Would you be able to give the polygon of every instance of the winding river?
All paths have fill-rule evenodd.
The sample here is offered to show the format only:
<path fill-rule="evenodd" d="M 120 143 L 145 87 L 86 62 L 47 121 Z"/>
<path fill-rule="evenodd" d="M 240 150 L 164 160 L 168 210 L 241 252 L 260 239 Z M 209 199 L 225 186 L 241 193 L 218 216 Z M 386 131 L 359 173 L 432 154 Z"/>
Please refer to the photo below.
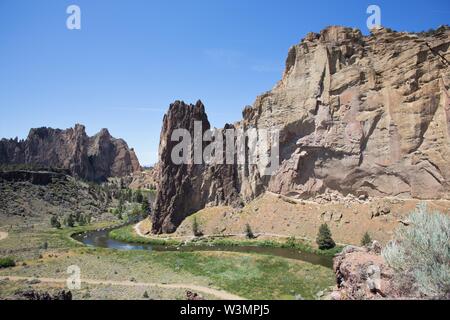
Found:
<path fill-rule="evenodd" d="M 262 247 L 252 246 L 213 246 L 209 245 L 181 246 L 179 247 L 142 244 L 115 240 L 109 237 L 110 230 L 98 230 L 74 235 L 73 238 L 87 246 L 94 247 L 107 248 L 121 250 L 134 250 L 157 251 L 172 251 L 185 252 L 208 251 L 220 251 L 246 253 L 253 253 L 276 256 L 286 258 L 304 261 L 312 264 L 319 265 L 329 268 L 332 268 L 332 257 L 314 254 L 314 253 L 301 252 L 295 249 L 287 248 Z"/>

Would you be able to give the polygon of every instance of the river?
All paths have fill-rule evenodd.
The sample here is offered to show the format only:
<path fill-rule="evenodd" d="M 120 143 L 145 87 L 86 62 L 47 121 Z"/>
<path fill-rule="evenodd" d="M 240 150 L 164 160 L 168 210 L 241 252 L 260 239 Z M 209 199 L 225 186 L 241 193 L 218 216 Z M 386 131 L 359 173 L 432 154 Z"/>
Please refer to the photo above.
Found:
<path fill-rule="evenodd" d="M 295 249 L 287 248 L 248 246 L 229 246 L 195 245 L 189 245 L 177 247 L 173 246 L 166 246 L 135 243 L 115 240 L 109 237 L 109 232 L 112 230 L 98 230 L 74 235 L 73 238 L 87 246 L 94 247 L 106 248 L 122 250 L 167 251 L 189 252 L 204 251 L 223 251 L 228 252 L 251 253 L 276 256 L 286 258 L 304 261 L 312 264 L 319 265 L 329 268 L 332 268 L 332 257 L 299 251 Z"/>

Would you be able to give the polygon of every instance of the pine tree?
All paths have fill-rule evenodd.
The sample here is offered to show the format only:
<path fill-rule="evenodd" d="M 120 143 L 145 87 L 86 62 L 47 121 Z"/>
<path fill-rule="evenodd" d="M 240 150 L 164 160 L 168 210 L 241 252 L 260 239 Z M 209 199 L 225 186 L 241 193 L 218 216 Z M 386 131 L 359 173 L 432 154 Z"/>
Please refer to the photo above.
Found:
<path fill-rule="evenodd" d="M 321 250 L 325 250 L 334 248 L 336 245 L 333 239 L 332 240 L 332 235 L 330 230 L 327 224 L 322 224 L 319 229 L 318 235 L 316 241 L 316 242 Z"/>

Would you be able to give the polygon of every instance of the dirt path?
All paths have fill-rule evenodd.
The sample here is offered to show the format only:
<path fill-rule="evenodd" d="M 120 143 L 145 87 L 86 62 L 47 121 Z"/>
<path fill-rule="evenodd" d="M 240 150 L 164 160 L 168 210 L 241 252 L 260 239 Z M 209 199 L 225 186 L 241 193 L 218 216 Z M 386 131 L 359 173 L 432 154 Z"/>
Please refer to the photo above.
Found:
<path fill-rule="evenodd" d="M 116 286 L 139 287 L 152 287 L 166 289 L 184 289 L 193 291 L 199 293 L 209 294 L 221 299 L 228 300 L 244 300 L 244 298 L 238 296 L 227 292 L 193 284 L 173 284 L 151 283 L 146 283 L 126 281 L 93 280 L 89 279 L 81 279 L 82 283 L 85 283 L 93 285 L 109 285 Z M 19 281 L 25 281 L 38 280 L 44 283 L 55 283 L 62 284 L 66 283 L 67 279 L 47 278 L 21 277 L 17 276 L 0 276 L 0 280 Z"/>
<path fill-rule="evenodd" d="M 8 237 L 8 233 L 6 232 L 4 232 L 0 231 L 0 241 L 6 239 Z"/>

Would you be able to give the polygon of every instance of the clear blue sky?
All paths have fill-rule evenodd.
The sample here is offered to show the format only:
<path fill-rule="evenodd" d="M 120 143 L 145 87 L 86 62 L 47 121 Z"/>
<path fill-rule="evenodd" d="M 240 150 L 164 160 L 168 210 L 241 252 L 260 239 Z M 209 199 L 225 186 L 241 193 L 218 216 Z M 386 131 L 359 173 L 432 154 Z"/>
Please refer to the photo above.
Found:
<path fill-rule="evenodd" d="M 245 0 L 185 0 L 181 1 L 155 0 L 0 0 L 0 137 L 26 137 L 30 128 L 44 126 L 67 128 L 79 123 L 86 125 L 88 134 L 93 134 L 106 126 L 114 136 L 123 138 L 136 150 L 142 164 L 150 164 L 156 161 L 162 117 L 169 104 L 176 99 L 194 103 L 199 98 L 205 103 L 210 120 L 214 126 L 221 127 L 225 123 L 240 120 L 243 106 L 252 104 L 257 95 L 272 88 L 281 77 L 288 48 L 299 41 L 309 31 L 319 31 L 329 25 L 342 25 L 360 28 L 366 34 L 366 10 L 369 4 L 378 4 L 382 10 L 382 25 L 401 31 L 420 31 L 449 23 L 450 0 L 405 1 Z M 71 4 L 79 5 L 82 13 L 82 29 L 69 31 L 66 27 L 66 8 Z"/>

